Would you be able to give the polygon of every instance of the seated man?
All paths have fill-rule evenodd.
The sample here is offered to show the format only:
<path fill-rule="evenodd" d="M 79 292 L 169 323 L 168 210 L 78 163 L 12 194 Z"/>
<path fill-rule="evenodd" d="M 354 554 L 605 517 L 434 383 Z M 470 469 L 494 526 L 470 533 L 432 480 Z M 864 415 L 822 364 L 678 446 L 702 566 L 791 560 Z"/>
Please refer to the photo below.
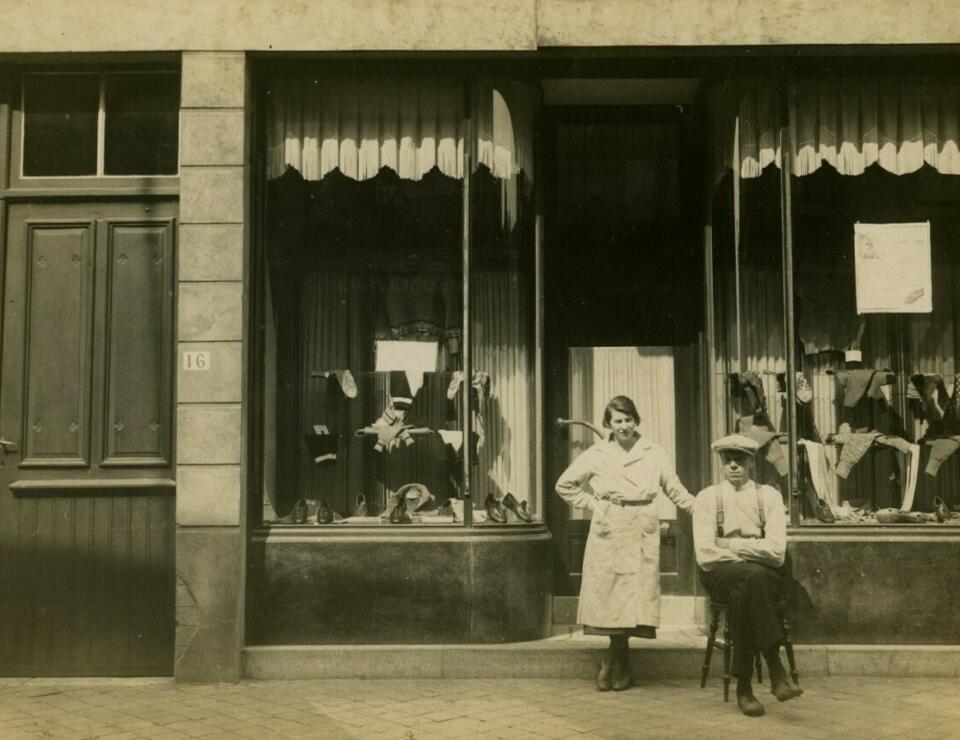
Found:
<path fill-rule="evenodd" d="M 781 702 L 799 696 L 803 691 L 791 683 L 778 654 L 783 636 L 781 626 L 773 607 L 781 598 L 785 580 L 786 522 L 781 494 L 770 486 L 756 484 L 752 478 L 758 443 L 745 435 L 734 434 L 713 442 L 712 449 L 721 456 L 725 481 L 706 488 L 697 495 L 693 517 L 694 544 L 702 582 L 712 599 L 727 602 L 734 649 L 731 672 L 737 679 L 738 706 L 747 716 L 761 716 L 765 709 L 752 693 L 753 656 L 759 649 L 768 664 L 772 693 Z"/>

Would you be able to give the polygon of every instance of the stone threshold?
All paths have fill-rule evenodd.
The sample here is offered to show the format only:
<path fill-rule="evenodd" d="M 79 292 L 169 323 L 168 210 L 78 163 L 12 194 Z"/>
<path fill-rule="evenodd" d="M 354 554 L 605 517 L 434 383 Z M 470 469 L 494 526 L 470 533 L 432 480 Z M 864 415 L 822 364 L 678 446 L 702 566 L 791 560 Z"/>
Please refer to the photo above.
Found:
<path fill-rule="evenodd" d="M 346 679 L 535 678 L 592 678 L 607 640 L 573 633 L 532 642 L 489 645 L 355 645 L 323 646 L 309 645 L 249 646 L 243 650 L 243 677 L 250 679 Z M 960 645 L 795 645 L 795 653 L 801 683 L 804 677 L 850 676 L 903 677 L 960 677 Z M 694 625 L 657 640 L 632 640 L 634 670 L 639 680 L 683 679 L 698 682 L 704 655 L 705 639 Z M 721 684 L 722 656 L 718 649 L 713 656 L 708 683 Z"/>

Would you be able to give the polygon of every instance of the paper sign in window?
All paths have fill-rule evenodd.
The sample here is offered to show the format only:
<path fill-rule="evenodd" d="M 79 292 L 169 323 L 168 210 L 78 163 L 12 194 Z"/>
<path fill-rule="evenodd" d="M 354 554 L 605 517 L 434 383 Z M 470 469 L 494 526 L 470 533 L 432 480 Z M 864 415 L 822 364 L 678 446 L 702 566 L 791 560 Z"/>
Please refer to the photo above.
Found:
<path fill-rule="evenodd" d="M 932 284 L 930 226 L 929 222 L 914 223 L 868 224 L 855 223 L 854 236 L 857 310 L 858 314 L 877 313 L 930 313 L 932 309 Z"/>

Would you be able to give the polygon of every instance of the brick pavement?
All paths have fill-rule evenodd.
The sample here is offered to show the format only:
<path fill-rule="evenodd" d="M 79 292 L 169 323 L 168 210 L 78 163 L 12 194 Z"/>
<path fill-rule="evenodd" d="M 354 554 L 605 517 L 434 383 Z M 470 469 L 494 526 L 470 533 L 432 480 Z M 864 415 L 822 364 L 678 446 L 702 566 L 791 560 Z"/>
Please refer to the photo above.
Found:
<path fill-rule="evenodd" d="M 423 740 L 434 738 L 732 738 L 743 735 L 755 740 L 778 738 L 960 738 L 960 679 L 828 678 L 804 680 L 805 695 L 796 701 L 778 705 L 762 686 L 758 696 L 768 707 L 767 717 L 752 720 L 739 714 L 733 704 L 723 705 L 719 677 L 702 690 L 692 680 L 646 683 L 622 693 L 599 693 L 587 681 L 542 679 L 249 681 L 238 684 L 204 685 L 177 684 L 168 679 L 0 679 L 0 738 L 11 740 L 22 738 L 299 738 Z"/>

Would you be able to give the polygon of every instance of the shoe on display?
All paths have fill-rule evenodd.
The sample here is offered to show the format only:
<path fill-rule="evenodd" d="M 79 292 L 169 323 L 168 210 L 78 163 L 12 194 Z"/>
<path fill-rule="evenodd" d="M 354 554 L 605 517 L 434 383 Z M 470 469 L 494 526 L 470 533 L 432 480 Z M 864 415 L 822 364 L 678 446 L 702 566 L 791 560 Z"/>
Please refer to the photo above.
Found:
<path fill-rule="evenodd" d="M 506 512 L 501 502 L 496 499 L 492 494 L 488 494 L 484 503 L 484 507 L 489 521 L 500 523 L 507 523 Z"/>
<path fill-rule="evenodd" d="M 532 518 L 526 508 L 526 502 L 520 503 L 516 499 L 509 491 L 501 501 L 502 506 L 513 513 L 519 519 L 527 523 L 531 522 Z"/>
<path fill-rule="evenodd" d="M 601 691 L 610 691 L 612 688 L 612 680 L 613 665 L 614 661 L 609 657 L 601 659 L 596 680 L 597 689 Z"/>
<path fill-rule="evenodd" d="M 934 497 L 933 501 L 937 521 L 941 522 L 945 522 L 951 518 L 951 513 L 943 499 L 939 497 Z"/>
<path fill-rule="evenodd" d="M 335 517 L 332 509 L 327 505 L 326 501 L 321 501 L 318 507 L 317 512 L 316 520 L 318 524 L 328 524 L 333 523 Z"/>
<path fill-rule="evenodd" d="M 295 504 L 291 512 L 291 520 L 293 523 L 300 524 L 305 523 L 307 519 L 308 513 L 307 505 L 305 500 L 301 498 Z"/>
<path fill-rule="evenodd" d="M 367 516 L 367 509 L 365 496 L 361 492 L 357 497 L 355 506 L 353 511 L 352 516 L 359 517 Z"/>
<path fill-rule="evenodd" d="M 407 508 L 405 498 L 398 496 L 394 507 L 389 516 L 389 522 L 392 524 L 409 524 L 413 522 Z"/>
<path fill-rule="evenodd" d="M 829 505 L 824 499 L 818 497 L 816 505 L 816 517 L 820 522 L 827 523 L 833 523 L 837 520 Z"/>

